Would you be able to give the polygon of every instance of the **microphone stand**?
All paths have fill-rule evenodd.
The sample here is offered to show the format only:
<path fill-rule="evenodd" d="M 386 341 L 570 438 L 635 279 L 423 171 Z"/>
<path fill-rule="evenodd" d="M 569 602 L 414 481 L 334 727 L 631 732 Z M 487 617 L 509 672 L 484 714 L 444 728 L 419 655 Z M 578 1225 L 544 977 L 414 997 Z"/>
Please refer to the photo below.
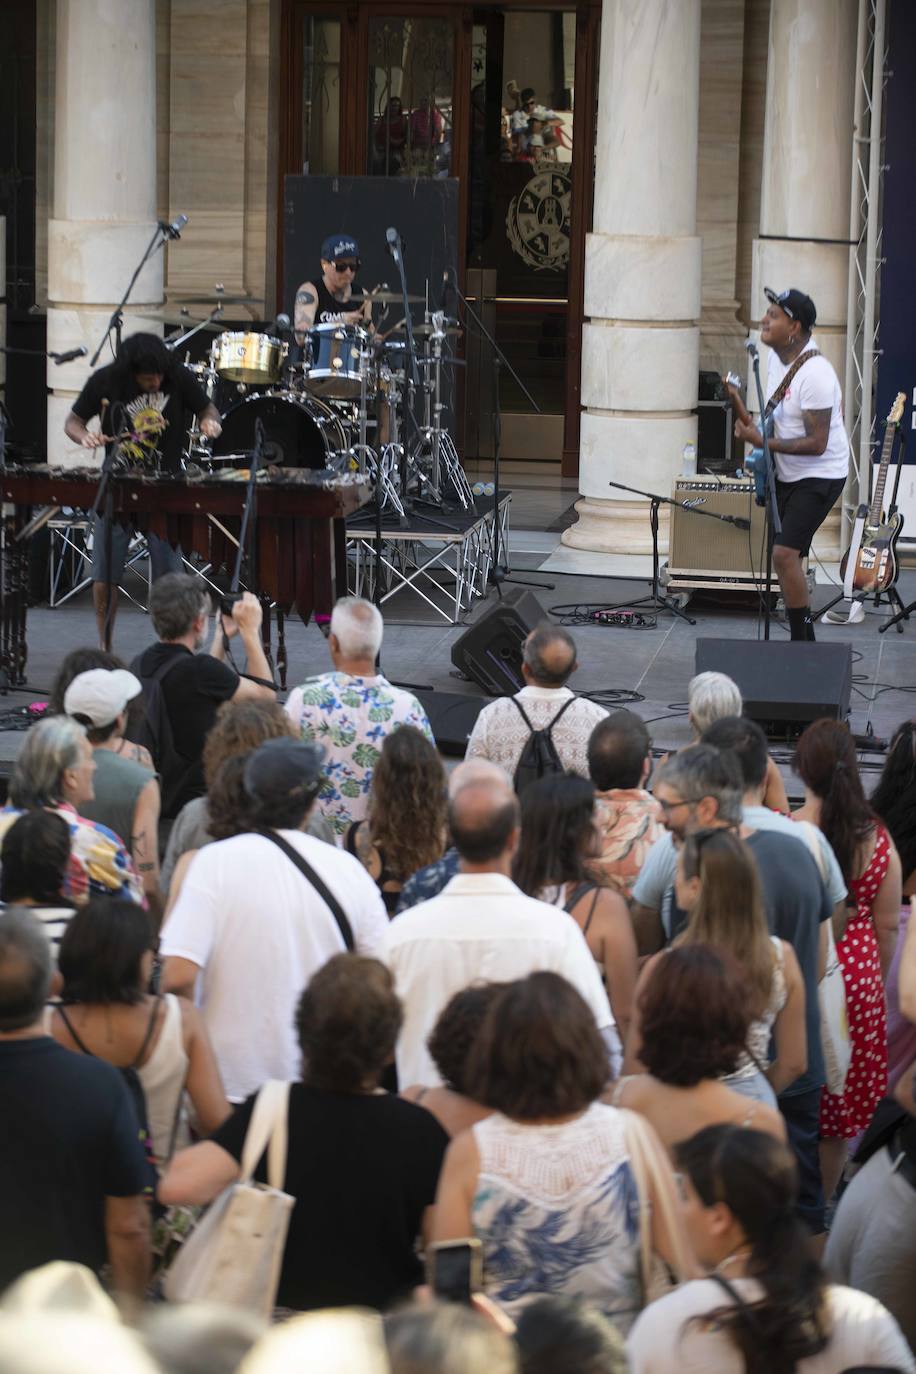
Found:
<path fill-rule="evenodd" d="M 677 604 L 674 599 L 660 593 L 659 566 L 659 509 L 661 504 L 682 508 L 690 513 L 733 525 L 740 529 L 750 529 L 750 522 L 738 517 L 718 512 L 708 511 L 679 500 L 610 480 L 608 486 L 642 496 L 650 502 L 650 526 L 652 541 L 652 574 L 650 595 L 605 608 L 609 610 L 642 605 L 647 605 L 656 610 L 664 610 L 691 625 L 696 625 L 696 620 L 687 615 Z"/>
<path fill-rule="evenodd" d="M 117 444 L 115 440 L 107 445 L 94 500 L 90 512 L 90 526 L 97 535 L 97 520 L 104 501 L 105 512 L 103 517 L 106 567 L 106 605 L 103 629 L 103 647 L 106 653 L 111 653 L 113 596 L 112 567 L 113 535 L 113 496 L 110 485 L 115 466 Z M 112 425 L 115 434 L 120 431 L 120 425 Z M 116 406 L 112 406 L 108 413 L 112 414 Z"/>
<path fill-rule="evenodd" d="M 503 551 L 503 567 L 499 566 L 501 532 L 500 527 L 500 467 L 502 420 L 500 402 L 500 368 L 505 366 L 537 414 L 542 414 L 541 409 L 508 360 L 476 310 L 471 305 L 455 280 L 452 284 L 458 299 L 482 336 L 489 342 L 493 359 L 494 381 L 493 437 L 494 445 L 493 478 L 494 496 L 493 519 L 493 552 L 491 568 L 488 572 L 487 583 L 495 586 L 498 596 L 502 596 L 501 583 L 507 581 L 521 585 L 553 590 L 555 584 L 535 581 L 510 575 L 506 550 Z"/>
<path fill-rule="evenodd" d="M 120 347 L 123 322 L 123 311 L 141 272 L 154 253 L 164 246 L 170 237 L 168 229 L 157 223 L 156 229 L 133 274 L 121 300 L 112 313 L 105 331 L 90 361 L 90 369 L 95 369 L 102 351 L 112 332 L 115 334 L 116 344 L 115 353 Z"/>
<path fill-rule="evenodd" d="M 766 545 L 766 561 L 764 595 L 764 640 L 769 640 L 771 620 L 771 594 L 775 535 L 781 531 L 781 520 L 779 515 L 775 487 L 775 475 L 765 419 L 765 404 L 761 379 L 759 349 L 754 345 L 747 349 L 751 354 L 759 408 L 765 479 Z"/>

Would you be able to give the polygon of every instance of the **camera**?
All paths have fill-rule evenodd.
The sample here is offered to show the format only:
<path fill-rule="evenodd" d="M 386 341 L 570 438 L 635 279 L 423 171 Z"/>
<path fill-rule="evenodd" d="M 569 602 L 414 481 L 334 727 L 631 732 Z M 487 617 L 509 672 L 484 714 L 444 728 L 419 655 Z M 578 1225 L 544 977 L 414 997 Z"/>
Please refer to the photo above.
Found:
<path fill-rule="evenodd" d="M 239 592 L 229 592 L 221 595 L 219 599 L 219 608 L 221 614 L 231 618 L 234 606 L 243 599 L 243 593 Z"/>

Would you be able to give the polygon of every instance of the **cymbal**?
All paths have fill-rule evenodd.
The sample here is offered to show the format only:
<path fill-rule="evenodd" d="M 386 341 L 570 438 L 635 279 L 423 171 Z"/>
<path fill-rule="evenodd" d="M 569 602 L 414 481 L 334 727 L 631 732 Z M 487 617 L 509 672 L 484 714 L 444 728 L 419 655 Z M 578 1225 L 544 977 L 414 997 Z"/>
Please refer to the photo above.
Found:
<path fill-rule="evenodd" d="M 143 318 L 186 330 L 196 327 L 215 332 L 226 332 L 227 326 L 225 321 L 220 319 L 212 321 L 206 318 L 202 320 L 186 314 L 169 310 L 160 311 L 137 311 Z"/>
<path fill-rule="evenodd" d="M 433 325 L 422 324 L 413 326 L 413 333 L 415 337 L 424 338 L 431 335 L 435 332 Z M 465 331 L 459 326 L 453 326 L 445 326 L 441 332 L 445 337 L 458 337 Z"/>
<path fill-rule="evenodd" d="M 226 294 L 218 282 L 212 293 L 195 296 L 186 296 L 178 294 L 169 303 L 177 308 L 186 305 L 215 305 L 221 302 L 228 304 L 264 305 L 264 298 L 258 298 L 244 294 Z"/>
<path fill-rule="evenodd" d="M 373 292 L 367 292 L 366 294 L 373 304 L 401 304 L 405 298 L 400 292 L 393 292 L 385 290 L 380 290 Z M 426 298 L 422 295 L 408 294 L 406 298 L 408 303 L 419 304 L 424 303 Z M 354 302 L 358 302 L 358 298 L 354 298 Z"/>

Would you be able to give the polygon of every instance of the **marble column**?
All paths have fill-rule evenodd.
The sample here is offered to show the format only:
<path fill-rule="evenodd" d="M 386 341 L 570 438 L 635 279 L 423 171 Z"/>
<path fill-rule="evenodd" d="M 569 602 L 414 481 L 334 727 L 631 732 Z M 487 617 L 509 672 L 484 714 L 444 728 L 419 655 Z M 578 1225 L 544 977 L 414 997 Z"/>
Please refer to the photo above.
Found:
<path fill-rule="evenodd" d="M 156 220 L 156 0 L 58 0 L 56 18 L 56 75 L 53 192 L 53 215 L 48 224 L 48 350 L 65 351 L 83 344 L 91 353 L 152 236 Z M 62 435 L 65 416 L 89 373 L 89 357 L 59 367 L 48 361 L 48 459 L 52 462 L 86 462 L 86 452 L 76 448 Z M 163 264 L 161 250 L 148 263 L 136 283 L 124 320 L 124 334 L 156 328 L 133 310 L 162 301 Z"/>
<path fill-rule="evenodd" d="M 845 364 L 849 246 L 849 204 L 853 134 L 858 0 L 771 0 L 759 238 L 753 244 L 751 300 L 752 328 L 755 332 L 767 304 L 762 288 L 798 287 L 811 296 L 817 308 L 816 336 L 821 350 L 843 379 Z M 822 530 L 817 550 L 824 556 L 839 552 L 839 507 Z M 765 379 L 769 350 L 761 348 L 761 372 Z M 754 388 L 748 387 L 756 411 Z"/>
<path fill-rule="evenodd" d="M 603 0 L 593 231 L 587 238 L 581 395 L 584 408 L 581 425 L 578 523 L 563 533 L 563 543 L 579 548 L 613 552 L 643 552 L 651 548 L 646 501 L 608 487 L 609 480 L 668 494 L 686 443 L 695 441 L 701 283 L 701 242 L 696 233 L 700 26 L 700 0 Z"/>

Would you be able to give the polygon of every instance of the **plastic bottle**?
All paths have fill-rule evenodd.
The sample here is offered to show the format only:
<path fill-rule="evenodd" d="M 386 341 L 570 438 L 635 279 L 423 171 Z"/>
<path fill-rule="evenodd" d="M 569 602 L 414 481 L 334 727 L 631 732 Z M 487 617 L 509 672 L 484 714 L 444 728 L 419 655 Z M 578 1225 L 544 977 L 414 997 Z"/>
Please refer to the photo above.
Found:
<path fill-rule="evenodd" d="M 697 473 L 697 464 L 696 447 L 694 443 L 690 442 L 684 445 L 682 456 L 682 477 L 689 478 L 695 477 Z"/>

